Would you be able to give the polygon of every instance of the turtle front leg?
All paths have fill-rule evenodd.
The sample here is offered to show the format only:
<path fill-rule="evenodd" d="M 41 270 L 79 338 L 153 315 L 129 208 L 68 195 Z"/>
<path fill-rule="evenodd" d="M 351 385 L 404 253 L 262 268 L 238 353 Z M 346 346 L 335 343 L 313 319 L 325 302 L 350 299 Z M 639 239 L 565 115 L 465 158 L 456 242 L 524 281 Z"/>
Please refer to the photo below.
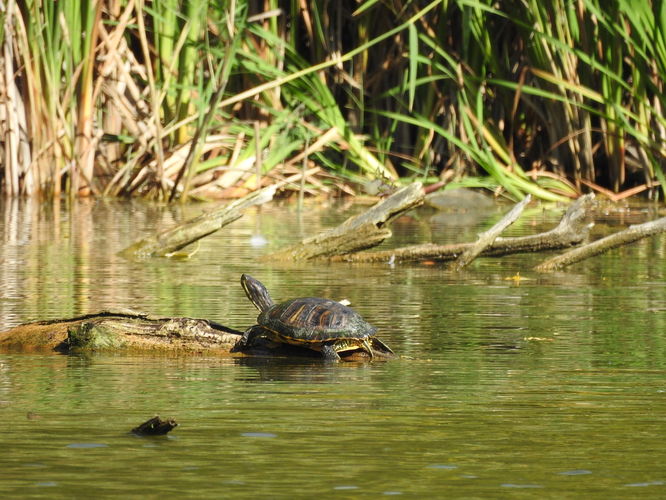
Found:
<path fill-rule="evenodd" d="M 261 331 L 261 329 L 258 325 L 254 325 L 244 332 L 241 338 L 235 345 L 233 349 L 234 352 L 242 351 L 253 345 L 254 340 Z"/>
<path fill-rule="evenodd" d="M 341 359 L 339 355 L 332 344 L 324 344 L 321 349 L 322 357 L 327 361 L 340 361 Z"/>

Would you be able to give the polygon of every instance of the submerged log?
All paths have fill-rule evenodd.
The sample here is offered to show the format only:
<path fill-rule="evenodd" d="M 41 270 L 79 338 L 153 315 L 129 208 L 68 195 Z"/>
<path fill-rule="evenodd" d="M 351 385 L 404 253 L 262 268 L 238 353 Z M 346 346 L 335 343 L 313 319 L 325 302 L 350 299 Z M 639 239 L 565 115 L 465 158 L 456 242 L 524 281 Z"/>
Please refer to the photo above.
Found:
<path fill-rule="evenodd" d="M 163 257 L 168 256 L 194 242 L 216 231 L 241 217 L 246 209 L 252 206 L 265 203 L 272 200 L 278 185 L 273 185 L 255 192 L 245 197 L 210 212 L 204 213 L 197 217 L 177 226 L 161 232 L 156 235 L 137 241 L 119 253 L 126 257 Z"/>
<path fill-rule="evenodd" d="M 155 416 L 147 421 L 132 429 L 131 433 L 141 436 L 150 436 L 165 435 L 179 425 L 174 419 L 163 420 L 159 416 Z"/>
<path fill-rule="evenodd" d="M 594 205 L 594 194 L 589 194 L 581 197 L 570 205 L 557 226 L 552 230 L 534 235 L 508 238 L 498 237 L 479 254 L 485 256 L 499 256 L 517 253 L 532 252 L 570 247 L 580 243 L 586 239 L 592 226 L 587 220 L 590 211 Z M 461 243 L 448 245 L 424 244 L 381 251 L 366 252 L 332 257 L 331 261 L 360 262 L 412 262 L 425 260 L 448 261 L 453 260 L 475 245 L 474 243 Z"/>
<path fill-rule="evenodd" d="M 425 194 L 421 183 L 414 183 L 401 189 L 378 203 L 365 212 L 350 218 L 337 227 L 313 237 L 308 238 L 297 244 L 272 254 L 265 256 L 263 260 L 290 260 L 297 261 L 327 258 L 337 255 L 351 254 L 377 245 L 393 234 L 386 226 L 393 220 L 407 211 L 423 203 Z"/>
<path fill-rule="evenodd" d="M 632 225 L 626 229 L 579 247 L 547 260 L 535 267 L 535 271 L 547 272 L 556 270 L 583 260 L 600 254 L 614 248 L 624 245 L 629 244 L 641 239 L 661 233 L 666 232 L 666 216 L 656 220 L 636 225 Z"/>

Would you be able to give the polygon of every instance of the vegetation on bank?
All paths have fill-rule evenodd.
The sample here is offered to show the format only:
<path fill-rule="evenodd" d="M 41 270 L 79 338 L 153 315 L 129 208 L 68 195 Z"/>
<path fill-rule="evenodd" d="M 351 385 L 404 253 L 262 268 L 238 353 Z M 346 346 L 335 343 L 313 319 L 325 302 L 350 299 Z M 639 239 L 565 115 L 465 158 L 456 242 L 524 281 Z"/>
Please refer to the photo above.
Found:
<path fill-rule="evenodd" d="M 662 0 L 512 0 L 360 1 L 320 2 L 309 0 L 94 0 L 2 0 L 0 125 L 3 162 L 1 181 L 5 195 L 136 195 L 164 199 L 241 195 L 263 185 L 286 180 L 291 189 L 320 192 L 355 191 L 357 185 L 376 180 L 390 185 L 416 179 L 428 183 L 480 186 L 501 191 L 516 199 L 528 194 L 553 201 L 592 189 L 617 199 L 643 191 L 657 198 L 666 186 L 666 121 L 664 117 L 666 70 L 666 3 Z"/>

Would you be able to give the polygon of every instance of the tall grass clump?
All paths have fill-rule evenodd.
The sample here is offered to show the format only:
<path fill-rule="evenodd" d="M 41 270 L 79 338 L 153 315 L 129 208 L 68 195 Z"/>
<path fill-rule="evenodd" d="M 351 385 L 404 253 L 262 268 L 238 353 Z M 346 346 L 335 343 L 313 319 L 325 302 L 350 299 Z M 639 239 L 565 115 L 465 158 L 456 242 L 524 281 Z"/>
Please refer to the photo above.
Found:
<path fill-rule="evenodd" d="M 29 0 L 24 2 L 7 1 L 4 7 L 2 67 L 2 86 L 7 90 L 3 98 L 3 148 L 5 169 L 3 179 L 5 193 L 12 195 L 36 192 L 48 185 L 56 196 L 59 192 L 64 173 L 71 192 L 85 194 L 90 193 L 96 144 L 92 122 L 94 109 L 93 80 L 94 52 L 101 10 L 101 6 L 93 2 L 56 2 Z"/>
<path fill-rule="evenodd" d="M 656 186 L 664 186 L 664 120 L 662 116 L 664 73 L 664 5 L 660 2 L 591 1 L 522 2 L 450 1 L 420 21 L 417 34 L 408 29 L 395 39 L 394 59 L 384 53 L 375 59 L 401 67 L 404 77 L 398 80 L 374 77 L 370 61 L 362 76 L 374 82 L 374 88 L 365 95 L 380 97 L 365 100 L 365 123 L 372 123 L 376 144 L 385 144 L 392 154 L 419 175 L 449 175 L 460 184 L 498 186 L 517 197 L 528 192 L 544 198 L 574 195 L 584 189 L 595 189 L 615 198 L 645 189 L 656 196 Z M 380 13 L 381 7 L 376 3 L 358 15 L 369 16 L 368 27 L 373 19 L 399 15 L 399 9 Z M 417 8 L 408 2 L 401 9 Z"/>
<path fill-rule="evenodd" d="M 273 181 L 313 192 L 354 192 L 353 186 L 377 178 L 390 185 L 418 178 L 426 183 L 484 187 L 517 199 L 528 193 L 546 200 L 559 200 L 593 189 L 615 200 L 644 191 L 655 198 L 664 188 L 664 83 L 666 79 L 666 2 L 654 0 L 555 0 L 547 3 L 528 0 L 339 1 L 327 2 L 292 0 L 98 0 L 94 1 L 0 0 L 2 27 L 0 129 L 3 160 L 2 185 L 5 195 L 136 195 L 165 199 L 241 195 Z"/>

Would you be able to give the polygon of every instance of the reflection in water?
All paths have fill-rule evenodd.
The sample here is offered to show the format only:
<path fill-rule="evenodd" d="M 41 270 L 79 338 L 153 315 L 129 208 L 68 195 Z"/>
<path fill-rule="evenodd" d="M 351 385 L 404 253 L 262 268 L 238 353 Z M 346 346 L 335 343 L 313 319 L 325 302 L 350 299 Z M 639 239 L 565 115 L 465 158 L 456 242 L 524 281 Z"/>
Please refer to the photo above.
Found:
<path fill-rule="evenodd" d="M 299 214 L 292 205 L 262 208 L 203 241 L 199 253 L 189 261 L 154 260 L 133 262 L 117 257 L 117 252 L 139 237 L 197 214 L 202 207 L 157 206 L 141 202 L 80 202 L 74 207 L 41 207 L 22 201 L 3 204 L 0 255 L 0 321 L 3 329 L 30 318 L 54 318 L 128 306 L 156 314 L 205 317 L 242 330 L 256 321 L 256 310 L 246 299 L 237 280 L 243 271 L 261 278 L 277 300 L 310 295 L 349 300 L 399 355 L 397 360 L 330 364 L 314 358 L 267 358 L 108 354 L 94 353 L 83 356 L 0 354 L 0 408 L 4 429 L 0 436 L 0 495 L 11 499 L 34 496 L 71 497 L 291 498 L 376 496 L 494 498 L 519 496 L 607 498 L 629 490 L 657 498 L 665 495 L 662 440 L 666 411 L 665 238 L 657 238 L 618 250 L 561 273 L 535 275 L 530 270 L 538 259 L 530 255 L 480 260 L 466 272 L 452 275 L 438 266 L 266 265 L 256 257 L 349 216 L 343 208 L 314 206 Z M 474 234 L 483 227 L 456 227 L 405 216 L 396 224 L 394 245 Z M 128 430 L 156 414 L 176 418 L 181 425 L 166 438 L 136 438 Z M 539 210 L 528 214 L 517 233 L 553 224 L 558 215 Z M 252 247 L 252 234 L 264 235 L 266 247 Z M 506 280 L 518 273 L 526 280 Z"/>
<path fill-rule="evenodd" d="M 362 381 L 371 373 L 368 366 L 370 361 L 356 362 L 343 362 L 339 364 L 329 363 L 320 359 L 310 358 L 281 358 L 259 357 L 242 357 L 234 360 L 237 365 L 245 367 L 246 378 L 239 380 L 248 383 L 270 381 L 278 381 L 311 384 L 325 384 L 338 383 L 349 384 Z M 387 361 L 373 361 L 373 363 L 389 362 Z"/>

